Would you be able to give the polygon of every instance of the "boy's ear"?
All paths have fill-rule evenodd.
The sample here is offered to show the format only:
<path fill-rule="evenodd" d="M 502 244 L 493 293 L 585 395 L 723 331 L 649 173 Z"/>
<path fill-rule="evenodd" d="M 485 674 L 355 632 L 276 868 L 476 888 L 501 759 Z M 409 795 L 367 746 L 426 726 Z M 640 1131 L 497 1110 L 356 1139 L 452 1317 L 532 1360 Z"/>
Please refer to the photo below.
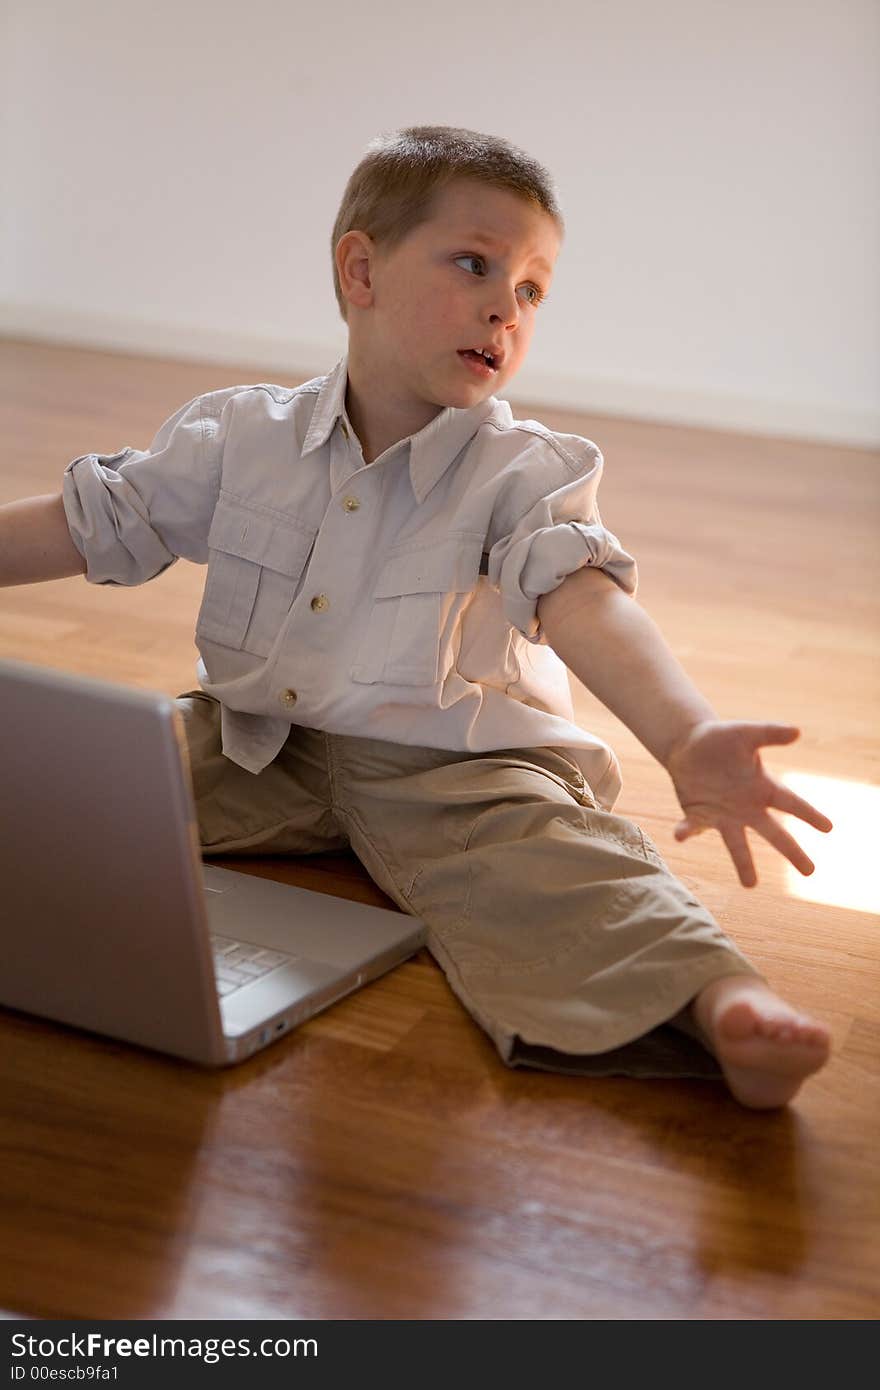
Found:
<path fill-rule="evenodd" d="M 373 241 L 367 234 L 357 230 L 350 230 L 342 236 L 337 244 L 335 254 L 340 285 L 343 295 L 350 304 L 360 308 L 369 308 L 373 301 L 372 267 L 375 248 Z"/>

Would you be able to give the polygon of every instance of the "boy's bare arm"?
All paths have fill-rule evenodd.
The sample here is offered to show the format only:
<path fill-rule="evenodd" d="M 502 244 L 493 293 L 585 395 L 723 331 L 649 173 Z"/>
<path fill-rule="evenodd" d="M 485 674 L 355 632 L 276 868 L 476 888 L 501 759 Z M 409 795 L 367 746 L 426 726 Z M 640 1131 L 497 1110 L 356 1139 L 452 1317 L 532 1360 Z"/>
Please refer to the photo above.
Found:
<path fill-rule="evenodd" d="M 551 646 L 575 675 L 625 723 L 668 772 L 684 814 L 673 832 L 679 842 L 708 829 L 718 829 L 744 886 L 753 887 L 758 879 L 745 831 L 749 826 L 805 875 L 815 867 L 798 843 L 769 812 L 770 808 L 789 813 L 826 832 L 834 828 L 829 818 L 763 770 L 759 750 L 763 745 L 792 743 L 801 733 L 795 726 L 751 721 L 721 721 L 685 673 L 650 616 L 601 571 L 590 567 L 573 572 L 558 588 L 539 599 L 537 612 Z"/>
<path fill-rule="evenodd" d="M 625 723 L 659 762 L 666 767 L 670 751 L 695 725 L 718 717 L 685 673 L 650 615 L 601 570 L 586 566 L 572 573 L 558 588 L 542 596 L 536 607 L 549 643 L 577 678 Z"/>
<path fill-rule="evenodd" d="M 71 537 L 60 492 L 15 501 L 0 507 L 0 586 L 11 586 L 85 574 L 87 566 Z"/>

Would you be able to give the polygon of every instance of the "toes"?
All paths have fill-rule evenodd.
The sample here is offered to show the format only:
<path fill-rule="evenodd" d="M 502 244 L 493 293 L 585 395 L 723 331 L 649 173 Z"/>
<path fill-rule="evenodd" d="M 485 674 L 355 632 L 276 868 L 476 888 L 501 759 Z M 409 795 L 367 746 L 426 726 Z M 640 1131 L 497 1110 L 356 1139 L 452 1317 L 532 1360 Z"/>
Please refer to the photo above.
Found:
<path fill-rule="evenodd" d="M 756 1028 L 756 1032 L 766 1039 L 785 1044 L 792 1043 L 811 1047 L 820 1046 L 828 1041 L 827 1036 L 823 1029 L 801 1018 L 789 1019 L 777 1019 L 762 1019 Z"/>
<path fill-rule="evenodd" d="M 721 1013 L 718 1019 L 718 1028 L 725 1038 L 732 1040 L 743 1040 L 752 1035 L 759 1029 L 762 1020 L 755 1010 L 750 1000 L 742 999 L 731 1002 Z"/>
<path fill-rule="evenodd" d="M 759 1017 L 756 1021 L 755 1032 L 766 1039 L 780 1041 L 791 1035 L 790 1023 L 782 1017 Z"/>
<path fill-rule="evenodd" d="M 830 1045 L 830 1037 L 825 1029 L 807 1016 L 779 1008 L 779 1001 L 754 997 L 739 997 L 729 1001 L 717 1013 L 714 1020 L 716 1040 L 722 1047 L 747 1043 L 749 1039 L 779 1045 L 785 1048 L 796 1046 L 819 1048 Z"/>
<path fill-rule="evenodd" d="M 828 1042 L 828 1036 L 823 1028 L 802 1017 L 762 1015 L 746 1005 L 730 1007 L 724 1018 L 723 1034 L 731 1041 L 744 1041 L 750 1037 L 784 1045 L 795 1044 L 812 1047 L 821 1046 Z"/>

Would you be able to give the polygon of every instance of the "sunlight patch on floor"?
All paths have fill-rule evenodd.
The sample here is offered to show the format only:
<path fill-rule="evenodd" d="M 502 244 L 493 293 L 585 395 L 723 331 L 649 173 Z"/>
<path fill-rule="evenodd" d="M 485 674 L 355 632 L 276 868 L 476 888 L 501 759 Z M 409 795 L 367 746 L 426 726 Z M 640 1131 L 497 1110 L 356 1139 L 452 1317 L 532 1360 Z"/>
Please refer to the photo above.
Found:
<path fill-rule="evenodd" d="M 785 865 L 787 890 L 794 896 L 810 901 L 848 908 L 867 913 L 880 913 L 880 786 L 805 773 L 786 772 L 777 779 L 830 818 L 834 828 L 828 833 L 821 832 L 796 817 L 781 813 L 779 818 L 817 867 L 812 875 L 804 876 L 789 864 Z"/>

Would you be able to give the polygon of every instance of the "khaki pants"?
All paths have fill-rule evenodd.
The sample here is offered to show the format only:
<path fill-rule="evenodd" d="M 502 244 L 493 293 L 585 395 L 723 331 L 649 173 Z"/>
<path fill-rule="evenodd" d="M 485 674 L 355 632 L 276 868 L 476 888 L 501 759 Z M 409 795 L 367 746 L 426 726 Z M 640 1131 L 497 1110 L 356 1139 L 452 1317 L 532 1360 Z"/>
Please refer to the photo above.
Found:
<path fill-rule="evenodd" d="M 693 1036 L 668 1023 L 705 984 L 730 972 L 759 974 L 665 864 L 651 841 L 632 821 L 599 809 L 576 764 L 561 749 L 546 747 L 466 753 L 332 734 L 295 725 L 274 761 L 255 776 L 221 754 L 219 703 L 201 692 L 187 692 L 177 700 L 186 729 L 203 854 L 305 854 L 351 848 L 376 884 L 405 912 L 418 916 L 428 926 L 428 946 L 462 1004 L 489 1035 L 506 1064 L 596 1075 L 721 1077 L 716 1061 Z"/>

